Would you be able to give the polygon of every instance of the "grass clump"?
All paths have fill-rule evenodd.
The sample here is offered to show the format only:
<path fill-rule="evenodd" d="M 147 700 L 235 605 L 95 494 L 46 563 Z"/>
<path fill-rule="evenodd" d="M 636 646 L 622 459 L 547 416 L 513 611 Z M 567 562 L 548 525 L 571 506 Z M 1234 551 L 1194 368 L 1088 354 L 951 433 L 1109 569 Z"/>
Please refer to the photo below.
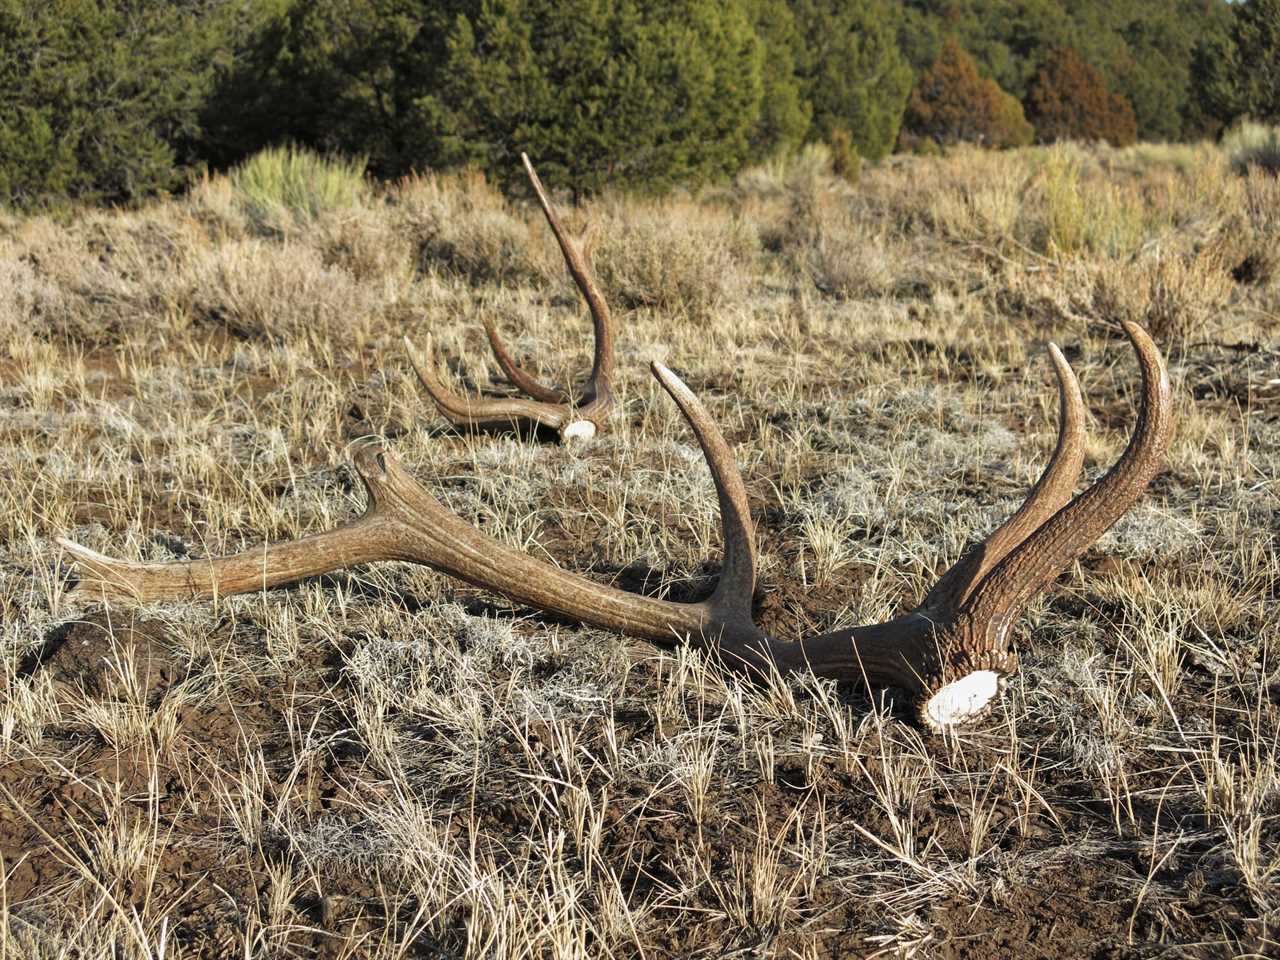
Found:
<path fill-rule="evenodd" d="M 711 315 L 730 292 L 737 265 L 752 260 L 759 242 L 752 225 L 716 209 L 676 200 L 658 205 L 642 205 L 620 199 L 609 202 L 593 259 L 601 282 L 611 302 L 626 310 L 650 308 L 675 316 L 701 320 Z"/>
<path fill-rule="evenodd" d="M 514 209 L 498 188 L 477 170 L 464 170 L 457 173 L 406 177 L 389 194 L 403 233 L 416 250 L 416 266 L 421 273 L 464 278 L 470 285 L 531 283 L 542 286 L 550 277 L 558 277 L 560 269 L 546 225 L 532 207 L 522 213 Z"/>
<path fill-rule="evenodd" d="M 1149 217 L 1159 217 L 1160 212 L 1129 183 L 1113 181 L 1101 166 L 1111 158 L 1082 155 L 1070 145 L 1052 147 L 1046 154 L 1041 173 L 1043 200 L 1043 247 L 1049 255 L 1065 256 L 1091 255 L 1105 260 L 1134 255 L 1150 237 Z"/>
<path fill-rule="evenodd" d="M 1092 311 L 1099 316 L 1117 320 L 1130 320 L 1142 324 L 1165 350 L 1177 355 L 1184 353 L 1189 343 L 1215 333 L 1228 321 L 1226 313 L 1234 287 L 1231 274 L 1217 249 L 1210 248 L 1195 254 L 1159 254 L 1132 262 L 1107 262 L 1098 267 L 1093 278 Z"/>
<path fill-rule="evenodd" d="M 762 165 L 746 169 L 739 174 L 735 181 L 738 191 L 745 196 L 780 198 L 798 190 L 816 190 L 829 183 L 833 178 L 841 177 L 853 182 L 861 172 L 861 162 L 857 161 L 857 171 L 853 169 L 854 159 L 847 158 L 846 166 L 837 172 L 831 146 L 816 141 L 797 150 L 780 152 Z"/>
<path fill-rule="evenodd" d="M 347 209 L 357 204 L 365 195 L 367 188 L 364 176 L 367 160 L 363 157 L 322 156 L 304 148 L 290 145 L 282 147 L 269 147 L 257 153 L 229 173 L 230 183 L 241 196 L 247 213 L 259 228 L 272 232 L 282 232 L 293 226 L 306 226 L 330 211 Z"/>
<path fill-rule="evenodd" d="M 927 222 L 931 230 L 952 240 L 998 244 L 1018 234 L 1032 173 L 1023 154 L 1001 153 L 985 150 L 966 144 L 958 144 L 950 149 L 945 163 L 952 175 L 930 184 L 920 197 L 919 216 Z"/>
<path fill-rule="evenodd" d="M 1280 174 L 1280 126 L 1273 126 L 1251 121 L 1243 121 L 1223 136 L 1221 145 L 1228 157 L 1233 168 L 1240 173 L 1246 173 L 1250 168 L 1257 167 L 1274 174 Z"/>
<path fill-rule="evenodd" d="M 1053 149 L 1048 153 L 1043 170 L 1043 183 L 1048 243 L 1050 250 L 1065 254 L 1075 253 L 1084 248 L 1087 237 L 1086 207 L 1080 190 L 1080 169 L 1078 164 L 1065 150 Z"/>

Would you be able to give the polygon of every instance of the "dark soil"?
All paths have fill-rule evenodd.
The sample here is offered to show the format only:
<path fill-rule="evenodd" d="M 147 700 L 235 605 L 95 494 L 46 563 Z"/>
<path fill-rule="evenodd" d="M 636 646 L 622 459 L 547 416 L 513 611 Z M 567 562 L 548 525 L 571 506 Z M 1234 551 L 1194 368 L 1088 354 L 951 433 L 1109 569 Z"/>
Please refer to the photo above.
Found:
<path fill-rule="evenodd" d="M 215 794 L 258 748 L 266 761 L 265 808 L 286 804 L 303 817 L 355 816 L 356 800 L 371 801 L 364 750 L 339 736 L 323 758 L 293 777 L 291 739 L 278 705 L 288 703 L 320 732 L 337 733 L 347 726 L 333 693 L 343 685 L 340 658 L 319 649 L 289 687 L 253 686 L 179 710 L 180 748 L 159 768 L 145 745 L 117 746 L 73 725 L 56 732 L 57 742 L 0 768 L 0 850 L 8 873 L 7 898 L 11 907 L 57 896 L 77 874 L 72 855 L 86 850 L 93 827 L 123 813 L 153 826 L 163 848 L 153 873 L 123 885 L 125 896 L 173 904 L 174 934 L 185 955 L 212 958 L 231 955 L 246 913 L 266 910 L 268 863 L 290 861 L 287 848 L 264 822 L 255 848 L 246 848 L 233 825 L 217 820 Z M 1158 956 L 1216 957 L 1268 950 L 1270 930 L 1250 919 L 1232 875 L 1195 843 L 1147 882 L 1150 862 L 1130 838 L 1146 834 L 1157 815 L 1172 829 L 1190 822 L 1175 806 L 1137 810 L 1138 827 L 1121 836 L 1086 785 L 1054 781 L 1051 773 L 1043 785 L 1062 821 L 1057 825 L 998 807 L 990 834 L 993 846 L 977 869 L 1015 864 L 990 897 L 952 890 L 912 907 L 921 936 L 917 955 L 960 959 Z M 719 882 L 733 883 L 733 855 L 755 842 L 758 808 L 776 825 L 798 808 L 826 801 L 829 850 L 842 857 L 875 853 L 853 824 L 882 837 L 891 833 L 861 774 L 790 755 L 778 762 L 771 783 L 744 769 L 737 782 L 716 781 L 712 816 L 699 823 L 682 799 L 672 799 L 641 779 L 608 782 L 611 816 L 604 825 L 605 847 L 617 851 L 627 899 L 639 905 L 685 890 L 683 903 L 649 933 L 646 957 L 783 956 L 816 942 L 821 957 L 870 956 L 891 925 L 891 906 L 820 879 L 793 927 L 735 927 L 698 917 L 715 906 L 710 893 L 689 892 L 689 858 L 702 855 Z M 161 625 L 145 616 L 102 612 L 55 632 L 24 670 L 48 672 L 63 697 L 128 702 L 153 712 L 209 667 L 177 653 Z M 338 956 L 345 941 L 395 919 L 377 917 L 377 892 L 389 879 L 354 865 L 324 871 L 324 888 L 301 892 L 292 905 L 301 932 L 291 940 L 292 956 Z M 515 789 L 442 800 L 475 810 L 478 842 L 500 862 L 507 838 L 528 834 L 544 812 Z M 967 812 L 953 795 L 917 797 L 917 841 L 961 862 L 965 857 Z M 641 710 L 616 716 L 624 739 L 657 737 L 651 714 Z M 466 929 L 460 922 L 455 937 L 420 945 L 414 956 L 460 956 Z M 527 745 L 493 743 L 497 768 L 526 767 Z M 765 616 L 800 613 L 801 600 L 780 590 L 765 603 Z M 654 681 L 650 664 L 636 665 L 630 683 L 637 692 Z M 537 751 L 540 736 L 534 729 L 526 739 Z"/>

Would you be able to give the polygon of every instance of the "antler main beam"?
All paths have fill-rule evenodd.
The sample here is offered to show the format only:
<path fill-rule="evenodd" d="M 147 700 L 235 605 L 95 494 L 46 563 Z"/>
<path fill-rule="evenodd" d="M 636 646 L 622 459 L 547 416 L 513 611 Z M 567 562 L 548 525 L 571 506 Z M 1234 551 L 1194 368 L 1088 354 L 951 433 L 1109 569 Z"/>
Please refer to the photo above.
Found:
<path fill-rule="evenodd" d="M 723 568 L 715 591 L 704 602 L 680 603 L 626 593 L 508 548 L 450 513 L 388 453 L 369 442 L 356 449 L 355 466 L 369 493 L 369 505 L 362 517 L 297 541 L 264 545 L 229 557 L 146 565 L 113 559 L 66 540 L 59 541 L 81 568 L 75 592 L 95 591 L 108 600 L 146 601 L 252 592 L 364 562 L 398 560 L 420 563 L 525 605 L 663 645 L 688 642 L 705 649 L 725 667 L 760 677 L 810 670 L 820 676 L 906 690 L 925 724 L 940 730 L 983 713 L 1018 662 L 1007 632 L 1018 612 L 1128 509 L 1157 472 L 1171 433 L 1170 386 L 1162 357 L 1145 331 L 1131 323 L 1124 326 L 1138 357 L 1143 383 L 1136 425 L 1127 449 L 1109 472 L 1068 503 L 1081 469 L 1084 407 L 1076 379 L 1057 347 L 1049 346 L 1060 397 L 1059 439 L 1048 466 L 1019 511 L 945 573 L 916 609 L 889 622 L 840 630 L 792 643 L 775 641 L 760 630 L 751 619 L 756 553 L 746 492 L 727 443 L 700 401 L 670 370 L 655 362 L 651 369 L 690 424 L 706 458 L 717 491 L 724 541 Z"/>
<path fill-rule="evenodd" d="M 492 321 L 486 317 L 483 322 L 493 353 L 504 374 L 528 398 L 472 398 L 455 393 L 446 387 L 429 360 L 417 352 L 409 338 L 404 338 L 405 350 L 425 390 L 448 420 L 457 427 L 494 428 L 534 424 L 557 430 L 563 440 L 592 437 L 602 428 L 612 405 L 613 332 L 609 308 L 597 281 L 591 259 L 591 226 L 575 237 L 562 225 L 527 155 L 521 154 L 525 169 L 547 220 L 561 250 L 569 272 L 587 304 L 593 320 L 595 347 L 592 371 L 585 386 L 576 397 L 558 388 L 545 386 L 521 368 L 504 345 Z"/>

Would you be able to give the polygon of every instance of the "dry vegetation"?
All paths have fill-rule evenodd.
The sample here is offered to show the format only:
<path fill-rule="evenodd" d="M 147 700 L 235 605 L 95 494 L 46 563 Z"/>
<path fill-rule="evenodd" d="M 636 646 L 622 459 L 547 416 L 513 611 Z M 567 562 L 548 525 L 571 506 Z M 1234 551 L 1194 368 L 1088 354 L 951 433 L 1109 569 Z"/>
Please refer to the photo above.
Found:
<path fill-rule="evenodd" d="M 697 199 L 598 200 L 599 268 L 619 315 L 620 406 L 608 434 L 572 450 L 530 438 L 451 433 L 419 394 L 398 338 L 429 333 L 467 388 L 500 389 L 477 318 L 485 310 L 546 379 L 578 380 L 589 355 L 588 325 L 537 210 L 508 204 L 477 178 L 425 178 L 297 217 L 212 180 L 188 197 L 135 212 L 0 221 L 0 955 L 7 957 L 891 957 L 1256 956 L 1276 951 L 1280 896 L 1280 543 L 1280 183 L 1209 148 L 1136 148 L 1117 152 L 1029 151 L 893 161 L 849 187 L 811 155 Z M 110 609 L 67 596 L 57 534 L 140 559 L 206 554 L 320 529 L 362 508 L 343 450 L 355 438 L 378 434 L 461 515 L 512 544 L 625 587 L 689 597 L 709 589 L 719 556 L 713 489 L 690 433 L 644 368 L 659 357 L 700 392 L 738 453 L 760 528 L 759 622 L 779 637 L 889 617 L 1019 501 L 1052 447 L 1057 399 L 1040 344 L 1060 342 L 1081 378 L 1093 416 L 1087 473 L 1112 462 L 1128 437 L 1138 372 L 1115 321 L 1141 319 L 1169 355 L 1178 413 L 1168 465 L 1142 502 L 1017 625 L 1023 663 L 996 716 L 955 738 L 929 737 L 884 703 L 820 682 L 742 686 L 698 662 L 511 607 L 424 569 L 385 563 L 252 597 Z"/>

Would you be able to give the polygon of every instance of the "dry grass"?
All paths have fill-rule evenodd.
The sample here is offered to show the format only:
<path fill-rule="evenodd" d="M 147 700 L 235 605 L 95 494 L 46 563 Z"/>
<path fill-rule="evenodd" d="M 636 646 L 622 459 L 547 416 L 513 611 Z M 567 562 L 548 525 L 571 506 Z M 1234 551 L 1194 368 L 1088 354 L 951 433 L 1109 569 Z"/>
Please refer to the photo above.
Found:
<path fill-rule="evenodd" d="M 1277 181 L 1207 148 L 1069 149 L 893 160 L 849 187 L 810 155 L 701 198 L 598 201 L 598 266 L 620 316 L 620 410 L 609 433 L 580 450 L 443 431 L 395 344 L 428 331 L 459 374 L 485 388 L 495 375 L 476 318 L 487 310 L 548 379 L 579 377 L 589 358 L 587 325 L 537 211 L 507 202 L 476 178 L 424 178 L 317 213 L 309 224 L 267 232 L 225 181 L 140 212 L 0 221 L 0 826 L 0 957 L 725 957 L 1261 956 L 1275 950 L 1280 894 L 1280 664 L 1277 640 L 1280 301 Z M 423 569 L 385 563 L 258 596 L 109 610 L 67 596 L 55 535 L 142 559 L 211 553 L 324 528 L 362 508 L 344 453 L 355 438 L 380 434 L 455 511 L 511 544 L 629 588 L 694 596 L 711 584 L 719 551 L 713 490 L 691 434 L 644 370 L 649 357 L 670 363 L 705 399 L 737 451 L 761 531 L 760 621 L 780 637 L 892 615 L 1018 502 L 1052 446 L 1056 402 L 1040 343 L 1062 343 L 1082 379 L 1091 410 L 1089 474 L 1120 454 L 1131 420 L 1137 373 L 1115 321 L 1145 321 L 1171 357 L 1178 421 L 1167 468 L 1138 507 L 1017 624 L 1023 666 L 991 720 L 952 739 L 929 738 L 884 704 L 817 680 L 743 687 L 684 652 L 669 654 L 521 610 Z"/>

